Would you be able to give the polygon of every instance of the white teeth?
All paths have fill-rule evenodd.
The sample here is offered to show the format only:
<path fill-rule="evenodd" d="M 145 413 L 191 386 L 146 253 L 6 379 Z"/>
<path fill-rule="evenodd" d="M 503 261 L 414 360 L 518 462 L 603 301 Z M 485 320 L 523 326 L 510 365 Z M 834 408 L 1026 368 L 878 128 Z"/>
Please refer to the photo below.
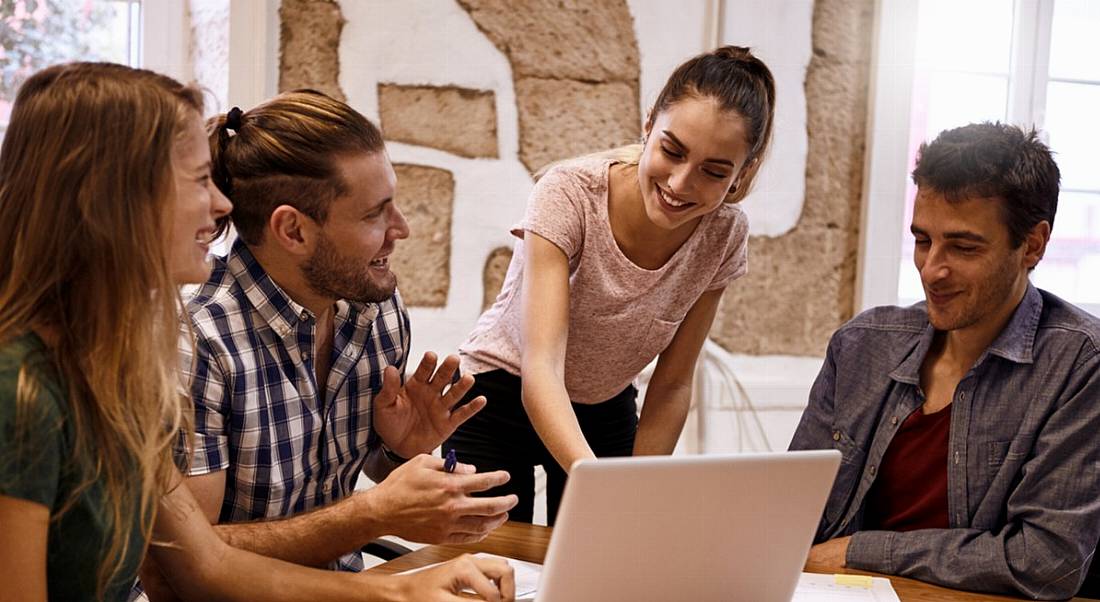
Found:
<path fill-rule="evenodd" d="M 385 267 L 388 263 L 388 256 L 383 258 L 377 259 L 370 262 L 370 266 L 381 267 Z"/>
<path fill-rule="evenodd" d="M 657 189 L 663 200 L 670 205 L 674 207 L 681 207 L 687 205 L 688 203 L 677 200 L 671 197 L 661 189 L 658 187 Z"/>

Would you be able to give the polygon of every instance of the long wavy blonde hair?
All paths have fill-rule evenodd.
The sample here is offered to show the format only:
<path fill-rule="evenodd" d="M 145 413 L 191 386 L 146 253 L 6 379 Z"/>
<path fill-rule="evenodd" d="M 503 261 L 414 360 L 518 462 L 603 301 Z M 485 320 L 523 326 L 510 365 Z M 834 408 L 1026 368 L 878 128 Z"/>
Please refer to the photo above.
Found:
<path fill-rule="evenodd" d="M 193 419 L 177 378 L 180 295 L 169 268 L 167 246 L 174 193 L 171 150 L 188 122 L 201 116 L 202 98 L 199 91 L 156 73 L 112 64 L 75 63 L 51 67 L 32 76 L 19 91 L 0 153 L 0 345 L 30 331 L 51 333 L 49 358 L 66 390 L 73 450 L 69 463 L 82 477 L 82 483 L 50 517 L 54 521 L 67 512 L 87 488 L 101 482 L 110 534 L 97 574 L 97 597 L 103 597 L 129 553 L 136 515 L 145 541 L 149 541 L 157 503 L 173 474 L 172 444 Z M 32 427 L 28 418 L 41 383 L 35 382 L 35 371 L 25 364 L 20 371 L 16 394 L 16 433 Z"/>

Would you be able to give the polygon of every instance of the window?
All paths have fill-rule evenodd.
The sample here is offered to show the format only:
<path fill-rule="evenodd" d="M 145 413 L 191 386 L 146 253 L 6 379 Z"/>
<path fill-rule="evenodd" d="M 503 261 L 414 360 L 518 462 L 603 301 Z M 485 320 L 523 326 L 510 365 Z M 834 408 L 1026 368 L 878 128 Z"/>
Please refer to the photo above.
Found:
<path fill-rule="evenodd" d="M 1045 256 L 1031 277 L 1035 284 L 1100 315 L 1100 279 L 1088 277 L 1100 271 L 1100 171 L 1089 143 L 1100 138 L 1100 61 L 1100 2 L 1089 0 L 967 0 L 924 0 L 914 3 L 884 0 L 881 5 L 875 73 L 876 81 L 865 231 L 860 297 L 863 307 L 891 303 L 908 304 L 924 298 L 919 279 L 912 262 L 913 240 L 908 231 L 915 189 L 909 178 L 920 142 L 934 138 L 940 131 L 975 121 L 998 120 L 1039 129 L 1054 152 L 1062 174 L 1062 186 L 1052 239 Z M 897 34 L 915 20 L 916 36 Z"/>
<path fill-rule="evenodd" d="M 0 6 L 0 137 L 10 118 L 11 106 L 19 87 L 28 76 L 49 65 L 75 60 L 104 61 L 151 68 L 179 78 L 186 74 L 186 25 L 183 0 L 111 0 L 1 0 Z M 153 31 L 156 35 L 142 35 Z"/>

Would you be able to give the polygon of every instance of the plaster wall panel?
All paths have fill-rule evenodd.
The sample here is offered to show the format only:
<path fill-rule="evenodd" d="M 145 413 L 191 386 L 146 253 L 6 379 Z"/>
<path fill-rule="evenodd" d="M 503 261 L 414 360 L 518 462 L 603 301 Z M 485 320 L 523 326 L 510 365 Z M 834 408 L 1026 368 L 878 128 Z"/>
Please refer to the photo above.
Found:
<path fill-rule="evenodd" d="M 333 0 L 282 0 L 279 10 L 281 24 L 280 39 L 279 91 L 284 91 L 302 88 L 311 88 L 319 90 L 341 100 L 346 100 L 338 81 L 340 70 L 339 49 L 342 29 L 345 22 L 339 5 Z"/>
<path fill-rule="evenodd" d="M 486 261 L 496 247 L 512 248 L 514 239 L 508 231 L 522 216 L 532 184 L 531 175 L 519 159 L 519 125 L 511 63 L 478 28 L 470 16 L 453 0 L 347 0 L 341 4 L 346 23 L 340 43 L 341 65 L 340 81 L 350 104 L 377 122 L 381 115 L 379 85 L 455 87 L 491 92 L 495 100 L 498 157 L 469 158 L 428 145 L 387 140 L 387 150 L 393 162 L 436 167 L 454 174 L 454 202 L 452 207 L 446 303 L 442 306 L 409 306 L 415 330 L 412 355 L 418 358 L 427 350 L 451 354 L 466 337 L 482 310 L 485 292 L 483 284 Z M 397 241 L 397 253 L 424 253 L 416 240 Z M 408 297 L 405 289 L 418 274 L 401 278 L 400 290 Z M 399 176 L 399 193 L 404 183 Z"/>
<path fill-rule="evenodd" d="M 777 93 L 771 150 L 757 177 L 752 193 L 742 202 L 750 218 L 751 233 L 759 235 L 779 236 L 790 231 L 799 221 L 806 192 L 805 178 L 807 162 L 807 97 L 805 82 L 812 54 L 811 39 L 814 0 L 778 0 L 766 3 L 755 0 L 725 0 L 720 30 L 723 43 L 749 47 L 767 64 L 775 79 Z"/>
<path fill-rule="evenodd" d="M 493 92 L 450 86 L 408 86 L 382 83 L 379 87 L 380 124 L 386 139 L 435 148 L 470 158 L 479 157 L 498 158 L 495 103 Z"/>

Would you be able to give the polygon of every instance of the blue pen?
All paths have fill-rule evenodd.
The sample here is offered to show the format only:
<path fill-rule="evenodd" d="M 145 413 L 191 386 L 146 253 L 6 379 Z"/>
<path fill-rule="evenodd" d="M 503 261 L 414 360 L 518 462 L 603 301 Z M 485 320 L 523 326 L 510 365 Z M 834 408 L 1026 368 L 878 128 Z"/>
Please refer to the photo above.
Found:
<path fill-rule="evenodd" d="M 457 465 L 457 461 L 454 448 L 447 451 L 447 453 L 444 462 L 444 471 L 448 473 L 453 473 Z"/>

